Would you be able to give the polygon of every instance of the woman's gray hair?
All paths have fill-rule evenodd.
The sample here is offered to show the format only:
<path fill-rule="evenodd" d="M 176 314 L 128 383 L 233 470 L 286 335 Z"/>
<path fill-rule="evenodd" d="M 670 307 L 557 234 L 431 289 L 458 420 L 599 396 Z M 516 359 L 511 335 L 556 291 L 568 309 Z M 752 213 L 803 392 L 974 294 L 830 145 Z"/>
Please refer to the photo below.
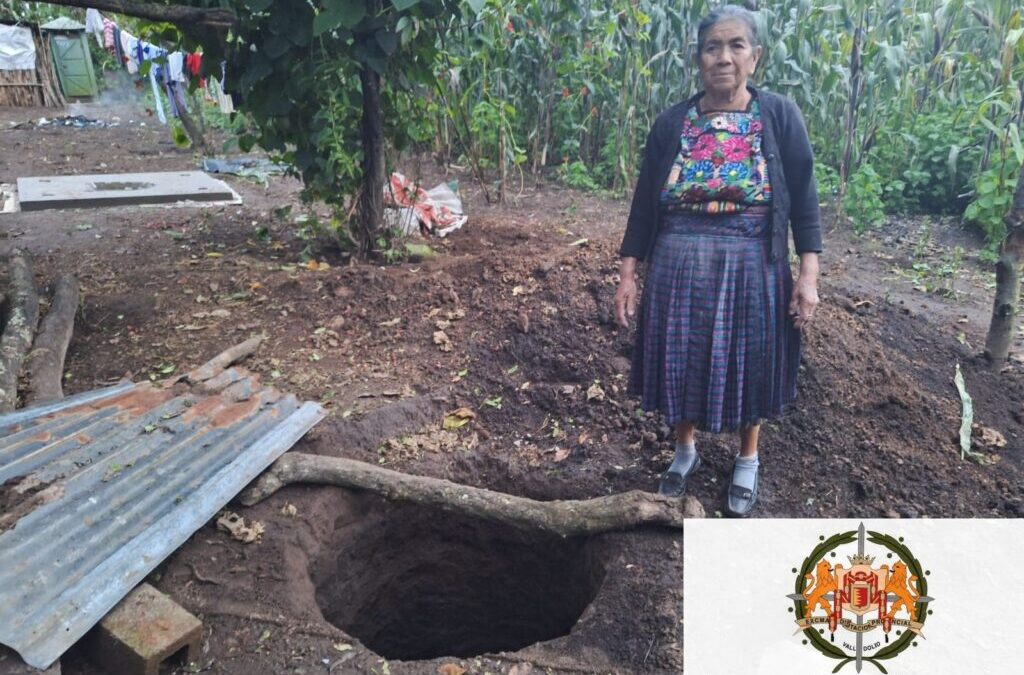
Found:
<path fill-rule="evenodd" d="M 746 26 L 751 46 L 757 48 L 760 44 L 757 18 L 751 11 L 741 6 L 733 4 L 726 4 L 711 10 L 700 22 L 698 26 L 697 43 L 698 54 L 703 50 L 706 33 L 715 25 L 723 21 L 732 20 L 738 21 Z"/>

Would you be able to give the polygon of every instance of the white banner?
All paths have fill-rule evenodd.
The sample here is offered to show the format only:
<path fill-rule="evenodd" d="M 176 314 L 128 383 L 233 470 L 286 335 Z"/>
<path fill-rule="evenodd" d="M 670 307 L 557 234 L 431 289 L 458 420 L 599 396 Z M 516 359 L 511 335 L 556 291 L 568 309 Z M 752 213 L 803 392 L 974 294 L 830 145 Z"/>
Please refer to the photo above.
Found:
<path fill-rule="evenodd" d="M 0 70 L 35 70 L 36 64 L 35 45 L 31 31 L 28 27 L 0 24 Z"/>
<path fill-rule="evenodd" d="M 1021 672 L 1020 636 L 1024 634 L 1024 584 L 1021 573 L 1024 556 L 1024 520 L 901 520 L 793 519 L 727 520 L 687 520 L 684 532 L 684 672 L 695 675 L 827 675 L 837 668 L 840 675 L 872 674 L 907 675 L 949 673 L 992 675 Z"/>

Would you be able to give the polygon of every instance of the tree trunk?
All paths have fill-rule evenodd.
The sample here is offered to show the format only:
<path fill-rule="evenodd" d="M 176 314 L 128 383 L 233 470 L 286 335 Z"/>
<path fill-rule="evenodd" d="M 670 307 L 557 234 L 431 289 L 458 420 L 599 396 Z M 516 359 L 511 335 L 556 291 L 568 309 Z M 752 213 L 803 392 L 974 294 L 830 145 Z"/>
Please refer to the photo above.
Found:
<path fill-rule="evenodd" d="M 373 248 L 380 232 L 383 219 L 383 197 L 386 180 L 385 172 L 384 139 L 380 92 L 381 80 L 380 74 L 367 65 L 363 65 L 360 71 L 360 78 L 362 86 L 362 105 L 361 135 L 363 154 L 362 168 L 363 174 L 359 198 L 360 206 L 358 213 L 359 253 L 364 256 L 368 255 Z"/>
<path fill-rule="evenodd" d="M 539 501 L 462 485 L 441 479 L 409 475 L 351 459 L 298 453 L 287 453 L 240 495 L 239 500 L 243 505 L 252 505 L 265 499 L 284 486 L 294 483 L 326 484 L 375 492 L 391 500 L 411 502 L 475 516 L 532 531 L 538 530 L 565 537 L 594 534 L 631 528 L 645 524 L 657 524 L 681 528 L 686 517 L 702 512 L 693 498 L 678 500 L 636 490 L 587 500 Z"/>
<path fill-rule="evenodd" d="M 32 343 L 39 317 L 38 293 L 29 257 L 19 249 L 13 249 L 10 255 L 9 292 L 9 309 L 3 333 L 0 337 L 0 413 L 12 411 L 16 406 L 18 377 L 26 355 Z"/>
<path fill-rule="evenodd" d="M 152 20 L 172 23 L 182 26 L 206 26 L 226 29 L 234 25 L 237 19 L 234 10 L 226 8 L 208 8 L 194 7 L 183 4 L 167 4 L 136 2 L 132 0 L 41 0 L 46 4 L 82 8 L 92 8 L 102 11 Z"/>
<path fill-rule="evenodd" d="M 54 285 L 54 293 L 50 308 L 42 322 L 27 361 L 28 387 L 25 398 L 25 406 L 33 405 L 61 399 L 63 395 L 62 389 L 63 371 L 66 353 L 73 333 L 74 321 L 79 302 L 79 284 L 76 278 L 70 275 L 60 275 Z"/>
<path fill-rule="evenodd" d="M 1019 313 L 1021 264 L 1024 260 L 1024 166 L 1019 171 L 1018 180 L 1011 208 L 1005 218 L 1007 233 L 1000 247 L 1000 256 L 996 266 L 996 291 L 989 331 L 986 339 L 985 356 L 994 363 L 1001 364 L 1007 359 L 1013 339 Z"/>
<path fill-rule="evenodd" d="M 186 99 L 184 93 L 183 88 L 175 85 L 172 89 L 175 102 L 179 117 L 186 133 L 191 141 L 193 148 L 205 154 L 208 149 L 203 133 L 192 118 L 186 107 Z"/>

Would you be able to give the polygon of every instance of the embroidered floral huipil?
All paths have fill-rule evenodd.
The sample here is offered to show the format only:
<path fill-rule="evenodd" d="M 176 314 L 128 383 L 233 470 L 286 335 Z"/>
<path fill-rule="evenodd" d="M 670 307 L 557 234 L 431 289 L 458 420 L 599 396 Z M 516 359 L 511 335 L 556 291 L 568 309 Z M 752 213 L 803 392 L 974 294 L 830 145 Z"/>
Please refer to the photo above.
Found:
<path fill-rule="evenodd" d="M 661 210 L 669 212 L 694 211 L 709 213 L 727 213 L 741 211 L 751 206 L 771 204 L 771 189 L 766 160 L 762 153 L 762 125 L 758 101 L 754 97 L 746 111 L 713 111 L 698 113 L 696 105 L 690 108 L 684 121 L 680 141 L 680 151 L 660 195 Z"/>

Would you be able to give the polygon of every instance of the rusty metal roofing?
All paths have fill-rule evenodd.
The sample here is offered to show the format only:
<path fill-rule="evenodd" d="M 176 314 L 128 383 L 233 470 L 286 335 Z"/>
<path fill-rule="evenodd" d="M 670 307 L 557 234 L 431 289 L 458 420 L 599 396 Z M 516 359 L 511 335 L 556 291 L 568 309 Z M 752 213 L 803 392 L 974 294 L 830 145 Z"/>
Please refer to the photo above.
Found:
<path fill-rule="evenodd" d="M 16 650 L 27 663 L 38 668 L 47 668 L 148 574 L 324 416 L 322 407 L 259 385 L 254 375 L 233 367 L 205 377 L 205 381 L 185 378 L 171 386 L 127 383 L 0 416 L 0 642 Z"/>

